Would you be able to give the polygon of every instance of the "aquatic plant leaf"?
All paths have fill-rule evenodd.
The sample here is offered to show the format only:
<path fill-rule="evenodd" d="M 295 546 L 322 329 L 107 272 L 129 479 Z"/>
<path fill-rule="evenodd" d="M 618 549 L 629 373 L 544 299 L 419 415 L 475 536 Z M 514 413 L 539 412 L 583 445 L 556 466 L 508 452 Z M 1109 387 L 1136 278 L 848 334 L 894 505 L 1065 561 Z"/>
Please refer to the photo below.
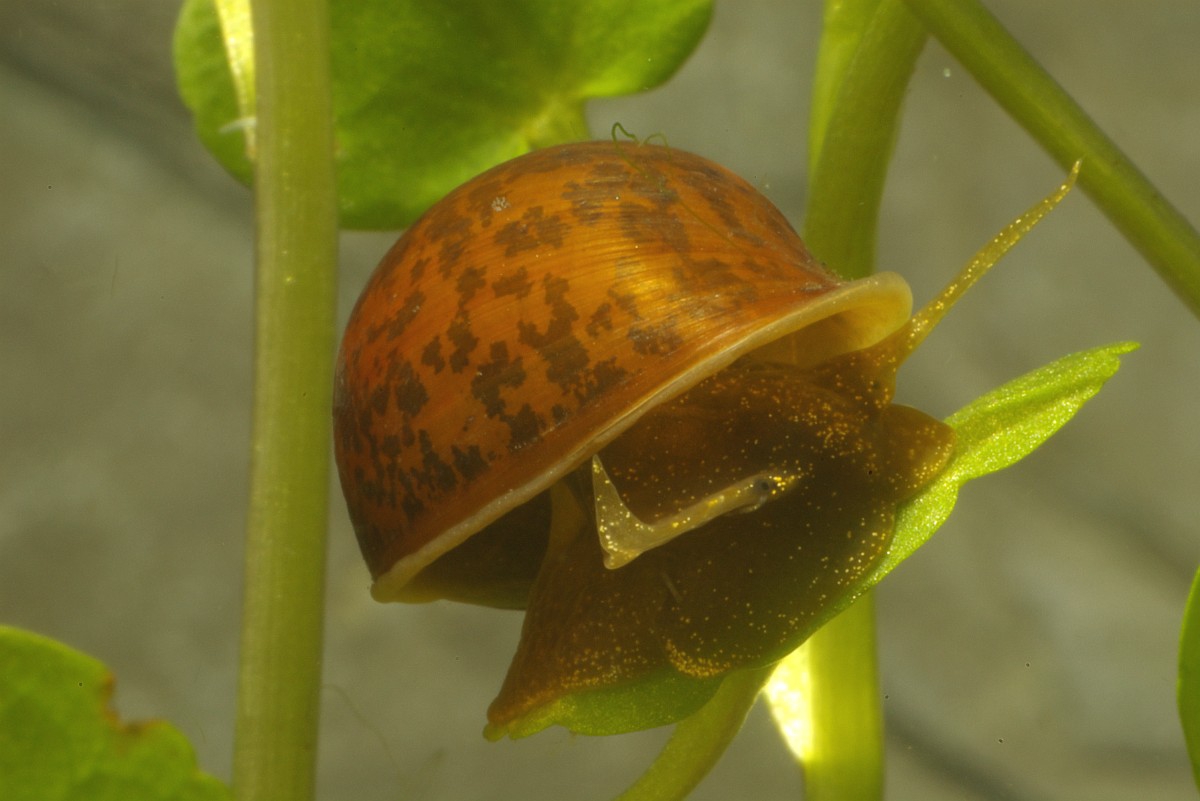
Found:
<path fill-rule="evenodd" d="M 120 721 L 109 706 L 113 685 L 112 677 L 100 662 L 53 640 L 25 631 L 0 625 L 0 797 L 8 801 L 183 801 L 223 801 L 232 797 L 223 783 L 197 770 L 193 748 L 178 730 L 163 721 L 128 723 Z"/>
<path fill-rule="evenodd" d="M 448 190 L 490 167 L 535 147 L 588 137 L 583 112 L 586 99 L 644 91 L 668 79 L 692 51 L 707 28 L 712 0 L 509 0 L 459 0 L 449 4 L 411 0 L 332 0 L 330 7 L 331 62 L 341 225 L 352 228 L 397 228 L 405 226 Z M 253 134 L 253 121 L 241 115 L 213 0 L 186 0 L 175 33 L 175 62 L 180 92 L 194 116 L 197 133 L 221 164 L 240 180 L 249 184 L 251 173 L 245 137 Z"/>

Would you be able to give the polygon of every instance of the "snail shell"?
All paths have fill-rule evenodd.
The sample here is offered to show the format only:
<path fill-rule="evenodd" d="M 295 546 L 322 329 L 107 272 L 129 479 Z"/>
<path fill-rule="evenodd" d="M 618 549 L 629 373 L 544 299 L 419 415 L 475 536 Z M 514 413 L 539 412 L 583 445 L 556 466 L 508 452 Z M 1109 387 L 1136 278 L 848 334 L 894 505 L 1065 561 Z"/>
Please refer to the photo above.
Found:
<path fill-rule="evenodd" d="M 682 500 L 668 497 L 700 470 L 667 473 L 614 454 L 591 466 L 589 460 L 652 411 L 736 363 L 787 361 L 801 371 L 882 342 L 908 320 L 912 298 L 905 282 L 892 272 L 844 283 L 815 260 L 783 216 L 749 184 L 711 161 L 668 147 L 603 141 L 572 144 L 536 151 L 483 173 L 436 204 L 403 235 L 378 266 L 351 315 L 338 358 L 334 401 L 336 458 L 350 515 L 379 600 L 425 600 L 446 597 L 504 606 L 523 607 L 546 548 L 551 507 L 546 490 L 582 465 L 594 474 L 604 498 L 609 462 L 613 478 L 636 483 L 651 469 L 666 500 L 641 497 L 630 502 L 634 518 L 675 515 L 674 535 L 637 529 L 613 535 L 606 544 L 609 565 L 616 566 L 718 515 L 756 507 L 794 482 L 769 465 L 748 467 L 722 487 L 707 479 Z M 883 376 L 886 391 L 867 406 L 887 406 L 892 379 Z M 611 510 L 601 514 L 613 522 L 627 513 Z"/>
<path fill-rule="evenodd" d="M 357 303 L 342 342 L 335 382 L 335 452 L 348 507 L 379 600 L 454 599 L 527 609 L 516 655 L 488 715 L 487 736 L 522 736 L 558 722 L 582 733 L 604 734 L 671 723 L 696 711 L 730 670 L 769 664 L 796 647 L 858 588 L 889 546 L 897 505 L 937 477 L 953 451 L 954 431 L 921 412 L 891 403 L 896 370 L 960 295 L 1067 193 L 1075 176 L 997 235 L 938 296 L 911 318 L 908 285 L 892 273 L 844 283 L 816 262 L 779 212 L 747 183 L 701 157 L 658 146 L 594 142 L 553 147 L 502 164 L 457 189 L 425 214 L 385 256 Z"/>

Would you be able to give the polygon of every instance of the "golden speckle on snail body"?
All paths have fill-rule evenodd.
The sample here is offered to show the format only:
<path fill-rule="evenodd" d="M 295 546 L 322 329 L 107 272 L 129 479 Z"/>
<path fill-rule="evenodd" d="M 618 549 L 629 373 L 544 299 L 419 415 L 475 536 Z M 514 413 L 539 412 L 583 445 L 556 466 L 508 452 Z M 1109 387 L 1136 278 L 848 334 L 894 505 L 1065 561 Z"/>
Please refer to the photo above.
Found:
<path fill-rule="evenodd" d="M 566 694 L 600 691 L 668 671 L 700 679 L 781 658 L 822 609 L 873 566 L 888 547 L 895 506 L 934 478 L 952 453 L 952 429 L 918 411 L 891 403 L 896 368 L 987 263 L 975 265 L 911 320 L 909 287 L 891 272 L 845 283 L 815 261 L 783 216 L 747 182 L 699 156 L 661 146 L 587 142 L 539 150 L 498 166 L 453 191 L 412 226 L 381 261 L 354 309 L 339 352 L 334 401 L 336 458 L 352 521 L 379 600 L 422 601 L 445 598 L 528 610 L 520 647 L 489 717 L 492 733 L 503 733 Z"/>

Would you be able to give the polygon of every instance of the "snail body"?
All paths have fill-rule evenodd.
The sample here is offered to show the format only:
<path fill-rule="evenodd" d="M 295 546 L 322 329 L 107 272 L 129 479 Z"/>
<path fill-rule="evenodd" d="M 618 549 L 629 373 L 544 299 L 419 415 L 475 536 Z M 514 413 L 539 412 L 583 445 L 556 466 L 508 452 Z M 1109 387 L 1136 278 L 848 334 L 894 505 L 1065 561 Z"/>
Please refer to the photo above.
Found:
<path fill-rule="evenodd" d="M 748 183 L 706 159 L 666 147 L 589 141 L 537 151 L 498 166 L 450 193 L 410 228 L 382 260 L 355 306 L 339 352 L 334 394 L 335 452 L 348 509 L 379 600 L 428 601 L 439 597 L 528 610 L 520 647 L 489 718 L 493 734 L 530 731 L 561 696 L 607 689 L 666 671 L 702 679 L 780 658 L 802 638 L 827 606 L 873 566 L 888 547 L 895 506 L 937 476 L 953 450 L 953 430 L 919 411 L 891 404 L 896 369 L 984 265 L 971 268 L 919 314 L 910 318 L 911 295 L 904 280 L 891 272 L 844 282 L 816 261 L 782 215 Z M 665 723 L 689 710 L 664 710 Z"/>

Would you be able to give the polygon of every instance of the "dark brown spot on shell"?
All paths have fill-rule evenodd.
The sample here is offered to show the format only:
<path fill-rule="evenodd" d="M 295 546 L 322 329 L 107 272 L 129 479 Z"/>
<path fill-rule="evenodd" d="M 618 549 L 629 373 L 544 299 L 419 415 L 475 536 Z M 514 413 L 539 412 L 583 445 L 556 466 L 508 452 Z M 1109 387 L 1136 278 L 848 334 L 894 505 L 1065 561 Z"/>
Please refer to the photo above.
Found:
<path fill-rule="evenodd" d="M 549 245 L 556 248 L 562 247 L 564 237 L 571 228 L 557 215 L 544 216 L 544 209 L 540 206 L 534 206 L 526 211 L 519 220 L 504 225 L 495 235 L 494 240 L 496 244 L 504 246 L 504 257 L 511 258 L 520 253 L 533 250 L 543 245 Z"/>
<path fill-rule="evenodd" d="M 408 326 L 417 316 L 425 299 L 424 293 L 417 289 L 409 294 L 388 321 L 386 328 L 388 340 L 394 340 L 402 335 Z"/>
<path fill-rule="evenodd" d="M 474 266 L 465 267 L 460 273 L 457 280 L 456 287 L 459 297 L 459 307 L 464 308 L 469 304 L 476 292 L 486 286 L 484 269 Z"/>
<path fill-rule="evenodd" d="M 619 189 L 617 183 L 593 180 L 583 184 L 571 181 L 566 184 L 566 189 L 562 194 L 562 198 L 570 203 L 571 213 L 580 224 L 587 226 L 593 226 L 601 220 L 606 212 L 605 204 L 619 198 Z"/>
<path fill-rule="evenodd" d="M 395 387 L 395 396 L 398 407 L 406 417 L 411 418 L 418 415 L 429 399 L 428 393 L 412 363 L 406 359 L 394 364 L 393 369 L 394 373 L 391 377 L 391 381 Z"/>
<path fill-rule="evenodd" d="M 613 308 L 612 304 L 608 302 L 603 302 L 594 310 L 586 326 L 586 331 L 590 337 L 595 338 L 600 335 L 601 331 L 610 332 L 613 330 L 612 312 Z"/>
<path fill-rule="evenodd" d="M 441 372 L 444 368 L 446 363 L 441 352 L 441 340 L 440 335 L 435 335 L 422 351 L 421 363 L 431 368 L 435 375 Z"/>
<path fill-rule="evenodd" d="M 607 290 L 607 294 L 622 312 L 634 320 L 641 320 L 643 318 L 639 311 L 636 294 L 629 292 L 622 292 L 612 287 Z"/>
<path fill-rule="evenodd" d="M 669 321 L 658 324 L 633 325 L 629 327 L 628 336 L 636 353 L 643 355 L 661 356 L 677 350 L 683 341 L 674 324 Z"/>
<path fill-rule="evenodd" d="M 692 286 L 695 296 L 707 301 L 712 300 L 716 308 L 730 308 L 754 303 L 758 297 L 758 291 L 754 285 L 743 280 L 734 270 L 734 265 L 720 259 L 709 258 L 690 262 L 686 278 L 680 275 L 680 282 L 685 281 Z"/>
<path fill-rule="evenodd" d="M 481 453 L 479 446 L 471 444 L 464 449 L 456 445 L 452 446 L 452 451 L 455 468 L 466 482 L 473 481 L 488 469 L 488 462 Z"/>
<path fill-rule="evenodd" d="M 421 280 L 427 267 L 431 261 L 427 258 L 422 258 L 414 260 L 409 271 L 410 285 L 417 285 Z"/>
<path fill-rule="evenodd" d="M 526 376 L 520 356 L 510 361 L 506 342 L 495 342 L 490 349 L 490 361 L 479 365 L 471 384 L 472 395 L 482 404 L 488 417 L 503 418 L 505 411 L 505 402 L 501 396 L 501 389 L 519 387 L 524 383 Z"/>
<path fill-rule="evenodd" d="M 387 435 L 380 444 L 380 453 L 390 459 L 394 460 L 401 453 L 401 446 L 399 437 L 395 435 Z"/>
<path fill-rule="evenodd" d="M 514 272 L 498 277 L 492 284 L 493 290 L 497 298 L 510 295 L 519 299 L 527 296 L 533 290 L 533 284 L 526 269 L 523 265 Z"/>
<path fill-rule="evenodd" d="M 704 199 L 707 209 L 715 213 L 721 227 L 732 235 L 752 239 L 756 244 L 762 241 L 757 237 L 749 237 L 736 210 L 739 206 L 744 207 L 745 196 L 741 193 L 735 193 L 719 183 L 719 175 L 708 169 L 700 169 L 688 174 L 683 180 L 695 189 Z"/>
<path fill-rule="evenodd" d="M 382 415 L 386 413 L 389 394 L 388 388 L 385 384 L 381 384 L 374 387 L 371 392 L 370 406 L 375 415 Z"/>
<path fill-rule="evenodd" d="M 602 397 L 609 391 L 615 388 L 627 379 L 630 374 L 628 370 L 618 364 L 615 356 L 595 364 L 592 371 L 593 376 L 585 402 Z"/>
<path fill-rule="evenodd" d="M 507 417 L 503 420 L 510 428 L 510 439 L 508 446 L 510 452 L 515 452 L 536 441 L 541 433 L 543 427 L 541 419 L 528 403 L 522 405 L 517 414 L 511 417 Z"/>
<path fill-rule="evenodd" d="M 471 354 L 479 343 L 478 338 L 473 335 L 469 319 L 465 311 L 460 311 L 458 315 L 451 321 L 447 329 L 447 335 L 454 348 L 450 356 L 449 361 L 452 370 L 456 373 L 461 372 L 468 366 Z"/>
<path fill-rule="evenodd" d="M 445 278 L 449 278 L 461 258 L 473 234 L 471 220 L 461 214 L 457 207 L 452 205 L 443 206 L 439 204 L 434 206 L 427 214 L 429 227 L 425 230 L 425 239 L 431 243 L 438 243 L 437 261 L 439 273 Z"/>
<path fill-rule="evenodd" d="M 543 281 L 545 305 L 550 309 L 549 321 L 544 331 L 539 331 L 536 325 L 523 320 L 518 323 L 518 342 L 536 350 L 547 363 L 546 376 L 565 393 L 574 390 L 578 392 L 582 389 L 580 374 L 588 365 L 589 358 L 586 350 L 572 331 L 573 324 L 579 318 L 577 312 L 567 299 L 570 283 L 561 277 L 546 275 Z"/>
<path fill-rule="evenodd" d="M 456 475 L 450 466 L 442 460 L 434 449 L 428 431 L 422 430 L 417 437 L 422 456 L 422 470 L 413 470 L 414 478 L 418 484 L 423 485 L 440 492 L 447 492 L 455 488 L 458 482 Z"/>
<path fill-rule="evenodd" d="M 414 491 L 413 484 L 404 474 L 397 475 L 397 481 L 403 490 L 400 494 L 400 507 L 406 518 L 411 522 L 419 517 L 425 511 L 425 505 Z"/>

